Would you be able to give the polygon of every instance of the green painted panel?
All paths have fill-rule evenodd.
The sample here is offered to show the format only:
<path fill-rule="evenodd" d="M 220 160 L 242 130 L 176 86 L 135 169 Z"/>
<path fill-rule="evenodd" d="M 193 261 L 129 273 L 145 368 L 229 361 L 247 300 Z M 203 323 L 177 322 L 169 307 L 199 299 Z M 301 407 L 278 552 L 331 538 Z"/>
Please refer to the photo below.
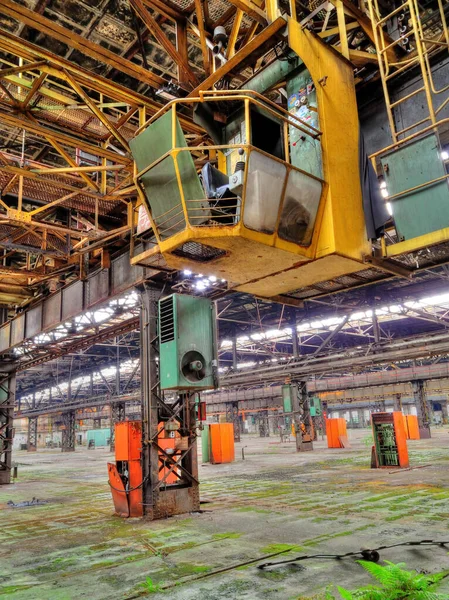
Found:
<path fill-rule="evenodd" d="M 215 339 L 215 314 L 213 302 L 206 298 L 194 297 L 186 295 L 175 294 L 164 299 L 159 302 L 160 344 L 160 371 L 161 389 L 210 389 L 214 387 L 214 371 L 216 358 Z M 182 366 L 195 360 L 200 360 L 203 365 L 203 370 L 198 377 L 192 373 L 188 376 L 182 372 Z"/>
<path fill-rule="evenodd" d="M 319 119 L 317 109 L 317 102 L 315 85 L 308 70 L 304 69 L 290 78 L 287 82 L 288 106 L 289 113 L 293 116 L 297 116 L 319 130 Z M 321 142 L 293 127 L 289 126 L 291 164 L 315 176 L 322 178 L 323 176 Z"/>
<path fill-rule="evenodd" d="M 292 400 L 291 396 L 292 390 L 291 385 L 287 384 L 282 386 L 283 407 L 284 413 L 291 413 L 293 409 L 292 408 Z"/>
<path fill-rule="evenodd" d="M 170 156 L 165 159 L 141 177 L 141 181 L 152 216 L 159 229 L 161 237 L 165 239 L 184 229 L 186 225 L 182 207 L 181 194 L 176 173 L 174 159 Z M 139 135 L 130 141 L 130 147 L 139 172 L 153 163 L 172 148 L 172 113 L 168 112 L 158 119 Z M 187 205 L 188 216 L 193 218 L 193 224 L 199 224 L 210 218 L 209 205 L 207 201 L 190 152 L 181 152 L 176 158 L 178 165 L 182 188 Z M 178 119 L 176 119 L 176 147 L 186 147 L 187 144 Z"/>
<path fill-rule="evenodd" d="M 445 167 L 440 155 L 440 145 L 436 134 L 431 134 L 384 156 L 381 160 L 385 179 L 389 195 L 393 195 L 445 175 Z M 406 240 L 435 231 L 449 226 L 449 190 L 447 181 L 441 182 L 402 196 L 391 203 L 397 232 L 401 240 Z"/>
<path fill-rule="evenodd" d="M 204 430 L 203 428 L 201 436 L 202 448 L 202 461 L 203 463 L 210 462 L 210 448 L 209 444 L 210 440 L 209 433 L 209 425 L 204 425 Z"/>
<path fill-rule="evenodd" d="M 87 445 L 93 439 L 95 447 L 106 446 L 109 444 L 110 438 L 110 428 L 103 428 L 105 429 L 87 430 Z"/>

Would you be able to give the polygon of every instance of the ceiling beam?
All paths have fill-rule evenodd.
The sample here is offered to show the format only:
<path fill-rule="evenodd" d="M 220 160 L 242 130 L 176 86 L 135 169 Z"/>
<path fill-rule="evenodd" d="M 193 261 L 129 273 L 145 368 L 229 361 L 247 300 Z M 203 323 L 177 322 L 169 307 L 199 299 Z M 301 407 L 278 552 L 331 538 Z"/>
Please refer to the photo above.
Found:
<path fill-rule="evenodd" d="M 129 0 L 130 5 L 154 37 L 161 45 L 169 55 L 178 67 L 178 69 L 182 69 L 189 82 L 194 86 L 198 84 L 198 79 L 191 69 L 188 63 L 182 55 L 171 42 L 163 30 L 147 9 L 141 0 Z"/>
<path fill-rule="evenodd" d="M 229 0 L 230 3 L 242 11 L 255 20 L 262 24 L 267 24 L 267 16 L 265 12 L 250 0 Z"/>
<path fill-rule="evenodd" d="M 205 91 L 211 89 L 213 85 L 225 76 L 238 67 L 251 56 L 256 54 L 262 47 L 282 30 L 286 26 L 286 21 L 282 18 L 278 18 L 255 37 L 224 64 L 213 73 L 190 93 L 188 97 L 195 97 L 199 91 Z M 259 57 L 259 53 L 254 59 Z"/>
<path fill-rule="evenodd" d="M 34 62 L 40 59 L 46 60 L 50 66 L 42 66 L 42 70 L 56 77 L 63 77 L 60 70 L 65 70 L 73 75 L 79 84 L 87 87 L 112 99 L 136 106 L 144 107 L 149 115 L 153 115 L 162 108 L 162 104 L 154 101 L 149 98 L 115 82 L 111 79 L 91 72 L 65 59 L 5 31 L 0 30 L 0 49 L 9 54 Z M 194 123 L 189 119 L 180 115 L 180 120 L 186 131 L 199 134 L 204 133 L 202 128 Z M 40 94 L 53 98 L 60 102 L 64 102 L 62 95 L 44 86 L 40 90 Z M 24 86 L 31 87 L 29 80 L 23 78 Z M 72 104 L 72 99 L 68 98 L 65 103 Z M 10 77 L 18 77 L 14 75 Z"/>
<path fill-rule="evenodd" d="M 155 10 L 164 16 L 172 20 L 176 21 L 185 19 L 185 14 L 178 9 L 168 0 L 142 0 L 142 3 L 148 7 Z"/>
<path fill-rule="evenodd" d="M 105 48 L 98 44 L 86 39 L 74 31 L 61 26 L 47 18 L 33 11 L 10 0 L 2 0 L 0 9 L 2 13 L 15 19 L 65 44 L 70 48 L 76 49 L 87 56 L 113 67 L 128 75 L 153 87 L 159 88 L 168 81 L 136 64 L 129 61 Z"/>
<path fill-rule="evenodd" d="M 75 148 L 79 148 L 91 154 L 105 158 L 115 162 L 128 164 L 131 162 L 130 159 L 111 150 L 106 149 L 65 133 L 48 128 L 33 122 L 31 120 L 0 111 L 0 121 L 11 127 L 17 127 L 25 130 L 35 135 L 46 138 L 48 136 L 64 145 Z"/>
<path fill-rule="evenodd" d="M 203 59 L 203 65 L 206 77 L 210 75 L 210 58 L 209 49 L 207 43 L 206 33 L 201 0 L 195 0 L 195 9 L 196 13 L 201 46 Z"/>

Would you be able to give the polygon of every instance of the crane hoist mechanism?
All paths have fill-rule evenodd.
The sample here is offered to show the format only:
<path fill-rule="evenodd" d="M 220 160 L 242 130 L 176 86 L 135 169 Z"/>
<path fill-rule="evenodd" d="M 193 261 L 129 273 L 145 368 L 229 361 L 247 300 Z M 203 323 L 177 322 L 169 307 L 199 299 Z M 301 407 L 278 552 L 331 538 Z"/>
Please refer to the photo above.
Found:
<path fill-rule="evenodd" d="M 449 238 L 449 229 L 436 231 L 449 223 L 449 189 L 441 171 L 446 169 L 438 151 L 438 134 L 432 130 L 421 138 L 405 139 L 367 159 L 360 136 L 353 70 L 352 65 L 315 35 L 290 18 L 287 26 L 288 36 L 287 58 L 275 60 L 245 83 L 245 89 L 199 91 L 193 95 L 171 101 L 143 125 L 129 144 L 135 161 L 134 179 L 140 197 L 136 208 L 146 214 L 130 211 L 130 224 L 133 236 L 131 264 L 150 267 L 163 264 L 174 270 L 187 269 L 227 280 L 228 288 L 280 301 L 288 294 L 321 283 L 327 290 L 364 284 L 392 275 L 411 276 L 407 254 Z M 446 208 L 443 221 L 424 215 L 417 221 L 412 213 L 435 189 Z M 380 167 L 390 188 L 394 227 L 387 239 L 397 242 L 387 246 L 383 235 L 385 222 L 391 222 L 375 170 Z M 183 131 L 179 114 L 193 108 L 193 119 L 207 131 L 209 141 L 199 143 Z M 269 91 L 283 86 L 288 98 L 287 109 L 270 99 Z M 416 157 L 426 150 L 426 166 L 415 170 L 411 187 L 407 169 L 416 167 Z"/>

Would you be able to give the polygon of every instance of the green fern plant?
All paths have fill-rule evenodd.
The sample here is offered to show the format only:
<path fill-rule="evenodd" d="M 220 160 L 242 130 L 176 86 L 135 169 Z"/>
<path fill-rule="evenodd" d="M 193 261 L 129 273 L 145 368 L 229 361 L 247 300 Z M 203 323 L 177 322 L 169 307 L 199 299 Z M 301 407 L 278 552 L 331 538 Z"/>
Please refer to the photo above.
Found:
<path fill-rule="evenodd" d="M 343 588 L 338 587 L 342 600 L 448 600 L 448 594 L 434 591 L 440 581 L 449 575 L 449 571 L 430 575 L 419 574 L 415 571 L 406 571 L 404 563 L 395 564 L 385 560 L 385 566 L 371 562 L 360 560 L 358 563 L 375 579 L 379 582 L 380 586 L 369 585 L 352 592 Z"/>

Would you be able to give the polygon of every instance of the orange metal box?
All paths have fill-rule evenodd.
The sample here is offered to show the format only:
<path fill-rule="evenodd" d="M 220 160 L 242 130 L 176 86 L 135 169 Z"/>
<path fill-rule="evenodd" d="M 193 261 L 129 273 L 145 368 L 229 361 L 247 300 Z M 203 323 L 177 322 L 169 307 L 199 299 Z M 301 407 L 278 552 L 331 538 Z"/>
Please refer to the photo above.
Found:
<path fill-rule="evenodd" d="M 181 439 L 180 433 L 175 432 L 175 438 L 166 437 L 163 430 L 158 434 L 158 444 L 163 450 L 172 449 L 174 450 Z M 169 484 L 177 483 L 179 480 L 175 472 L 180 473 L 179 469 L 174 469 L 176 470 L 172 472 L 165 478 L 164 483 Z M 159 479 L 163 479 L 166 474 L 170 469 L 170 465 L 165 465 L 165 460 L 163 465 L 159 464 Z M 159 425 L 159 431 L 163 428 L 163 424 L 162 421 Z M 177 456 L 173 453 L 173 457 L 176 461 Z M 161 459 L 164 459 L 160 452 Z"/>
<path fill-rule="evenodd" d="M 407 440 L 410 439 L 409 432 L 409 428 L 408 424 L 407 417 L 406 415 L 403 415 L 404 428 L 405 434 Z"/>
<path fill-rule="evenodd" d="M 232 423 L 216 423 L 210 425 L 210 457 L 211 463 L 216 464 L 233 462 L 235 459 L 234 428 Z"/>
<path fill-rule="evenodd" d="M 398 449 L 399 465 L 404 468 L 408 468 L 409 464 L 408 451 L 406 439 L 406 435 L 404 425 L 403 416 L 402 412 L 396 411 L 392 413 L 393 415 L 393 422 L 394 426 L 397 449 Z"/>
<path fill-rule="evenodd" d="M 122 461 L 139 460 L 141 455 L 142 440 L 141 439 L 142 434 L 141 421 L 124 421 L 116 424 L 115 435 L 115 445 L 116 443 L 115 455 L 116 461 Z"/>
<path fill-rule="evenodd" d="M 408 415 L 406 416 L 408 435 L 408 439 L 416 440 L 420 439 L 419 425 L 418 421 L 418 417 L 415 415 Z"/>
<path fill-rule="evenodd" d="M 344 418 L 336 418 L 334 419 L 326 419 L 326 433 L 328 444 L 328 448 L 342 448 L 342 445 L 339 439 L 339 437 L 347 436 L 347 432 L 346 421 Z"/>

